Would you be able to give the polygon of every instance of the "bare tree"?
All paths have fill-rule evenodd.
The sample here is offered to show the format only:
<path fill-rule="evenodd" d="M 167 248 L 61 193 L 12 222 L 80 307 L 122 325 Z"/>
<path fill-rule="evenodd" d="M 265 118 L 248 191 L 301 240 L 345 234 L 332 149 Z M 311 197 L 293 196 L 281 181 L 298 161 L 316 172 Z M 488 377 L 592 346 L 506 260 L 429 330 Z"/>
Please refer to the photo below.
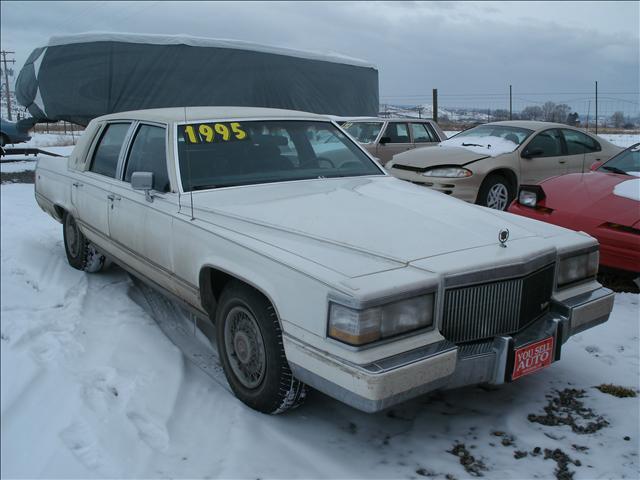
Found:
<path fill-rule="evenodd" d="M 543 120 L 543 112 L 541 107 L 537 106 L 529 106 L 524 108 L 520 114 L 520 117 L 524 120 Z"/>
<path fill-rule="evenodd" d="M 622 111 L 615 111 L 611 116 L 611 122 L 615 128 L 620 128 L 624 126 L 625 122 L 625 120 L 624 115 Z"/>

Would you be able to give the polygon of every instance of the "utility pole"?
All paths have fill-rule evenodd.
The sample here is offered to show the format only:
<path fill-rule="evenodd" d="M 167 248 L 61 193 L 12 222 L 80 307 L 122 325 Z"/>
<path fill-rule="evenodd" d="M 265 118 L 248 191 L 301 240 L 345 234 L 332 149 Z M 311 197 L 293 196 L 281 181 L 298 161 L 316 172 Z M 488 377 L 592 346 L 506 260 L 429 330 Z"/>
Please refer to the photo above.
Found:
<path fill-rule="evenodd" d="M 509 120 L 512 120 L 512 85 L 509 85 Z"/>
<path fill-rule="evenodd" d="M 432 113 L 433 121 L 438 124 L 438 91 L 437 89 L 433 89 L 432 94 Z"/>
<path fill-rule="evenodd" d="M 7 60 L 7 55 L 13 54 L 16 52 L 2 50 L 0 53 L 2 56 L 3 67 L 4 73 L 5 89 L 7 105 L 7 114 L 8 120 L 12 121 L 10 90 L 8 76 L 8 72 L 7 63 L 15 64 L 15 60 L 11 59 Z"/>
<path fill-rule="evenodd" d="M 595 81 L 595 133 L 597 136 L 598 132 L 598 83 L 599 82 Z"/>

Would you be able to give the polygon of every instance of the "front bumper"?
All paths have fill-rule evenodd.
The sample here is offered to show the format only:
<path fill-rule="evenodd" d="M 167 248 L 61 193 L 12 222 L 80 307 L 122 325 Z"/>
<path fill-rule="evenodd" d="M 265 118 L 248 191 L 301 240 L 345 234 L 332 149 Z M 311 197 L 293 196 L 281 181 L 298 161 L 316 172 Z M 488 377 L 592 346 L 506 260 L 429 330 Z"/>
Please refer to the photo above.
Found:
<path fill-rule="evenodd" d="M 614 295 L 609 289 L 600 289 L 558 302 L 553 301 L 549 312 L 523 330 L 513 335 L 500 336 L 486 342 L 460 345 L 456 345 L 446 340 L 365 365 L 357 365 L 320 351 L 289 336 L 284 336 L 285 351 L 293 373 L 297 378 L 320 391 L 360 410 L 368 412 L 376 412 L 433 390 L 446 389 L 478 384 L 500 384 L 511 381 L 511 363 L 514 350 L 548 337 L 553 337 L 555 348 L 553 361 L 559 360 L 562 346 L 570 336 L 607 321 L 613 306 Z"/>
<path fill-rule="evenodd" d="M 428 177 L 423 176 L 421 171 L 415 171 L 398 168 L 394 166 L 386 170 L 397 178 L 408 181 L 417 185 L 427 187 L 437 191 L 471 203 L 475 203 L 482 180 L 481 176 L 475 175 L 462 178 Z"/>

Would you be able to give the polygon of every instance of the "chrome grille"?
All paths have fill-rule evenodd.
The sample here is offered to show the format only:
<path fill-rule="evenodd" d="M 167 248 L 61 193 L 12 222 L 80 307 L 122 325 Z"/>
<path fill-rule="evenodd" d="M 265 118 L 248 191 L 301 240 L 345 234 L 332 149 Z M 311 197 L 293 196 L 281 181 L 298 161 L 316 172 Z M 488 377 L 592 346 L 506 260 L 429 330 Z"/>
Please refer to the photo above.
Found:
<path fill-rule="evenodd" d="M 525 277 L 487 283 L 465 287 L 448 289 L 445 293 L 445 300 L 441 332 L 446 339 L 456 343 L 460 343 L 485 339 L 499 335 L 514 333 L 527 325 L 546 311 L 551 294 L 554 266 L 549 265 Z"/>

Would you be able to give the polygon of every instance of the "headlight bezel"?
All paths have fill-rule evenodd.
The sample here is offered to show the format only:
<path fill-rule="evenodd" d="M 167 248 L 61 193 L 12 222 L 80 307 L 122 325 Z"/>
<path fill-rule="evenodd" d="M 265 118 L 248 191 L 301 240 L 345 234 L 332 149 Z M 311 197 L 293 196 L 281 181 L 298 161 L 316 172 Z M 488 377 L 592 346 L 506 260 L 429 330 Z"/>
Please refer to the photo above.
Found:
<path fill-rule="evenodd" d="M 471 177 L 474 173 L 470 170 L 458 165 L 440 165 L 442 166 L 431 167 L 427 168 L 421 175 L 428 178 L 437 178 L 458 179 L 462 179 Z M 442 172 L 446 170 L 457 170 L 463 174 L 459 175 L 441 175 L 443 174 L 436 175 L 432 172 Z"/>
<path fill-rule="evenodd" d="M 370 300 L 362 301 L 342 295 L 329 294 L 327 304 L 326 338 L 346 348 L 354 350 L 360 350 L 375 347 L 404 338 L 419 335 L 434 330 L 437 326 L 436 314 L 438 297 L 437 292 L 437 286 L 431 288 L 408 292 L 393 296 Z M 377 335 L 367 342 L 363 343 L 351 343 L 342 338 L 336 336 L 332 330 L 332 312 L 334 308 L 350 310 L 361 315 L 366 312 L 378 309 L 389 309 L 405 302 L 410 302 L 430 296 L 430 323 L 421 325 L 384 336 L 382 334 L 382 321 L 378 326 Z"/>
<path fill-rule="evenodd" d="M 567 252 L 559 256 L 557 263 L 555 279 L 555 286 L 556 290 L 563 290 L 589 281 L 596 280 L 599 268 L 599 250 L 598 246 L 590 247 L 574 251 Z M 578 268 L 584 268 L 585 275 L 569 275 L 561 271 L 562 268 L 570 268 L 571 264 L 565 262 L 578 262 L 581 258 L 584 259 L 583 265 L 577 265 Z"/>

